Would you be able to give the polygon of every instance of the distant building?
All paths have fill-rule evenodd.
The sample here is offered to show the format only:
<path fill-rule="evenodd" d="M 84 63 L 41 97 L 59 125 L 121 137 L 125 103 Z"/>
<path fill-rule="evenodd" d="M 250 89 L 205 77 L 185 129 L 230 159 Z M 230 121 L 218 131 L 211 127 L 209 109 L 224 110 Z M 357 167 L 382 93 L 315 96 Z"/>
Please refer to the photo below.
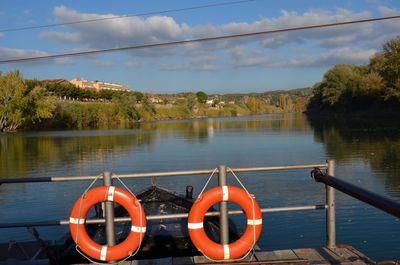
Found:
<path fill-rule="evenodd" d="M 213 105 L 214 104 L 214 100 L 212 99 L 208 99 L 206 102 L 207 105 Z"/>
<path fill-rule="evenodd" d="M 78 78 L 76 78 L 69 81 L 69 82 L 82 89 L 97 90 L 95 91 L 104 90 L 123 91 L 128 91 L 129 89 L 127 86 L 119 84 L 114 83 L 102 82 L 96 80 L 94 81 L 90 81 Z"/>

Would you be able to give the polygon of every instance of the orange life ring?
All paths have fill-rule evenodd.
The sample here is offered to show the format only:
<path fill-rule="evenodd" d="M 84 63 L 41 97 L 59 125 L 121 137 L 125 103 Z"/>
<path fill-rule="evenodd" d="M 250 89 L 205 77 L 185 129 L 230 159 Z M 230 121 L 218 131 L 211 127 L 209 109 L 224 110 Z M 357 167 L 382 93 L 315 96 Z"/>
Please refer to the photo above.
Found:
<path fill-rule="evenodd" d="M 191 240 L 201 253 L 208 257 L 217 260 L 236 259 L 241 257 L 253 247 L 260 235 L 262 226 L 262 217 L 260 209 L 256 201 L 244 190 L 240 188 L 232 186 L 219 186 L 209 190 L 196 200 L 190 211 L 188 219 L 188 229 Z M 243 235 L 236 241 L 227 245 L 222 245 L 210 240 L 204 230 L 203 225 L 204 216 L 211 206 L 222 201 L 228 201 L 236 203 L 244 210 L 247 218 L 247 226 Z"/>
<path fill-rule="evenodd" d="M 144 236 L 146 229 L 146 219 L 144 211 L 136 197 L 124 190 L 120 188 L 112 186 L 100 186 L 90 190 L 76 201 L 71 211 L 70 218 L 70 232 L 73 239 L 82 251 L 89 256 L 97 260 L 106 261 L 120 260 L 132 254 L 138 247 Z M 93 241 L 89 236 L 85 228 L 85 219 L 88 212 L 91 207 L 96 204 L 105 201 L 113 201 L 124 207 L 128 213 L 131 219 L 131 231 L 126 239 L 118 245 L 108 247 L 100 245 Z"/>

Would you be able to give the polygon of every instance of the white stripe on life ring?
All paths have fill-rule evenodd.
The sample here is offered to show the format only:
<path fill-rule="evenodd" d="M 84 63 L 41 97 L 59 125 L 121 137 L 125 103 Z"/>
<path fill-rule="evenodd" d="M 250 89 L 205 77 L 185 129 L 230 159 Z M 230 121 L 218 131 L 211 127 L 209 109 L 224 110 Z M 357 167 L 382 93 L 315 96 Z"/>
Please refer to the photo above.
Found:
<path fill-rule="evenodd" d="M 73 224 L 83 224 L 85 223 L 85 219 L 76 218 L 72 217 L 70 217 L 69 222 Z"/>
<path fill-rule="evenodd" d="M 114 199 L 115 188 L 114 186 L 110 186 L 107 193 L 107 201 L 113 201 Z"/>
<path fill-rule="evenodd" d="M 262 219 L 248 219 L 247 221 L 247 225 L 261 225 L 262 223 Z"/>
<path fill-rule="evenodd" d="M 228 186 L 222 186 L 223 197 L 222 200 L 224 201 L 228 201 L 229 197 L 229 193 Z"/>
<path fill-rule="evenodd" d="M 100 260 L 102 261 L 106 261 L 107 250 L 107 246 L 102 246 L 100 254 Z"/>
<path fill-rule="evenodd" d="M 199 222 L 201 223 L 188 223 L 188 229 L 202 229 L 203 227 L 203 222 Z"/>
<path fill-rule="evenodd" d="M 226 259 L 230 259 L 230 252 L 229 245 L 223 245 L 224 249 L 224 257 L 225 261 Z"/>
<path fill-rule="evenodd" d="M 132 232 L 141 233 L 145 233 L 146 231 L 146 227 L 131 226 L 131 230 Z"/>

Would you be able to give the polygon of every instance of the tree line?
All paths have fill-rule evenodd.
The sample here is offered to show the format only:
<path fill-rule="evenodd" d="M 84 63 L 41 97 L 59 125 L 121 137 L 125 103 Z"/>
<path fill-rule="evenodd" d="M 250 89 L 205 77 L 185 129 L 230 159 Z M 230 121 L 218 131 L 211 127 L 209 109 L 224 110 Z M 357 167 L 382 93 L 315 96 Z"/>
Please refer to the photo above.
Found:
<path fill-rule="evenodd" d="M 99 91 L 87 89 L 81 89 L 74 85 L 70 83 L 52 83 L 44 81 L 38 80 L 25 80 L 26 89 L 29 91 L 38 86 L 43 87 L 49 92 L 53 95 L 62 98 L 70 98 L 82 101 L 89 100 L 99 101 L 110 100 L 121 95 L 127 93 L 124 91 L 102 90 Z M 129 91 L 139 102 L 144 98 L 144 94 L 138 91 Z"/>
<path fill-rule="evenodd" d="M 204 91 L 182 93 L 175 95 L 156 96 L 155 98 L 163 98 L 163 104 L 152 104 L 151 96 L 137 91 L 85 90 L 68 83 L 52 83 L 36 80 L 25 80 L 19 71 L 12 71 L 4 74 L 0 73 L 0 132 L 11 132 L 21 129 L 69 129 L 130 127 L 136 122 L 147 121 L 229 116 L 240 116 L 258 114 L 284 112 L 300 112 L 304 110 L 307 102 L 307 96 L 286 91 L 272 92 L 265 95 L 241 95 L 230 103 L 221 101 L 224 96 L 215 101 L 213 107 L 207 104 L 208 95 Z"/>
<path fill-rule="evenodd" d="M 371 57 L 367 65 L 338 64 L 326 72 L 323 77 L 322 81 L 313 86 L 313 95 L 308 105 L 308 112 L 313 113 L 323 110 L 345 112 L 349 112 L 357 110 L 378 109 L 395 109 L 400 107 L 400 35 L 384 44 L 382 50 Z"/>
<path fill-rule="evenodd" d="M 0 73 L 0 132 L 10 132 L 15 131 L 20 128 L 29 128 L 34 129 L 41 128 L 85 128 L 112 127 L 131 122 L 141 120 L 143 116 L 149 116 L 154 110 L 151 105 L 147 96 L 137 91 L 116 91 L 102 90 L 98 92 L 91 90 L 82 90 L 71 84 L 54 84 L 36 80 L 24 80 L 22 74 L 18 71 L 12 71 L 4 74 Z M 71 98 L 82 101 L 87 100 L 93 100 L 94 102 L 87 103 L 81 102 L 64 102 L 59 100 L 59 98 Z"/>

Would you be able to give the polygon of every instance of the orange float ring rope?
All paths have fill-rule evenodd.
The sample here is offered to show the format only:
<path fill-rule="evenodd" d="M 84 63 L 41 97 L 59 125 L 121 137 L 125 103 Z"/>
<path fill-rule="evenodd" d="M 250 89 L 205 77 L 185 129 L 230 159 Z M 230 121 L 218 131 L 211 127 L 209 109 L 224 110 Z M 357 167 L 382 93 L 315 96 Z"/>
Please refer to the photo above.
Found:
<path fill-rule="evenodd" d="M 190 211 L 188 219 L 188 229 L 191 240 L 201 253 L 210 258 L 217 260 L 236 259 L 240 258 L 251 250 L 260 235 L 262 226 L 262 217 L 260 209 L 256 201 L 244 190 L 240 188 L 232 186 L 220 186 L 213 188 L 201 195 L 194 203 Z M 227 245 L 222 245 L 210 240 L 205 232 L 203 225 L 204 216 L 210 207 L 221 201 L 229 201 L 238 204 L 245 212 L 247 219 L 247 226 L 243 235 L 236 241 Z"/>
<path fill-rule="evenodd" d="M 146 229 L 146 219 L 144 211 L 136 197 L 130 193 L 118 187 L 112 186 L 100 186 L 90 190 L 79 198 L 75 203 L 71 211 L 70 218 L 70 232 L 73 239 L 77 245 L 84 253 L 92 258 L 103 261 L 112 261 L 119 260 L 131 255 L 139 246 L 144 236 Z M 96 204 L 104 201 L 113 201 L 119 204 L 126 209 L 131 219 L 131 231 L 126 239 L 118 245 L 108 247 L 100 245 L 93 241 L 89 236 L 85 228 L 85 218 L 90 208 Z"/>

